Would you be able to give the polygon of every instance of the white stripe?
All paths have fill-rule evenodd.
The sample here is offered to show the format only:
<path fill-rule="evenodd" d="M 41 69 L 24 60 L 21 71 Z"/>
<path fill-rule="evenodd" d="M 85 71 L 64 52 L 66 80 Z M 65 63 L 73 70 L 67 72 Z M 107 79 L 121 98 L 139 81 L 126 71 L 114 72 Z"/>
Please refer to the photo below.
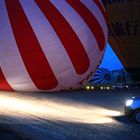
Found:
<path fill-rule="evenodd" d="M 105 40 L 107 41 L 108 30 L 106 22 L 104 17 L 101 11 L 98 6 L 97 6 L 95 2 L 92 1 L 94 0 L 81 0 L 81 1 L 89 10 L 94 16 L 97 20 L 101 27 L 105 37 L 106 37 Z"/>
<path fill-rule="evenodd" d="M 101 0 L 98 1 L 101 3 L 101 4 L 105 12 L 105 8 Z"/>
<path fill-rule="evenodd" d="M 33 29 L 35 34 L 37 37 L 41 47 L 57 79 L 59 83 L 59 85 L 54 89 L 52 90 L 57 90 L 63 88 L 67 88 L 73 86 L 74 83 L 78 82 L 77 77 L 77 75 L 69 57 L 60 40 L 52 27 L 49 22 L 44 15 L 40 9 L 34 1 L 35 0 L 20 0 L 20 2 L 30 23 Z M 69 77 L 69 75 L 74 75 L 71 77 Z M 54 13 L 49 13 L 52 14 Z"/>
<path fill-rule="evenodd" d="M 77 35 L 82 43 L 89 57 L 91 64 L 88 70 L 84 75 L 83 73 L 83 77 L 85 77 L 92 71 L 94 71 L 97 65 L 101 59 L 102 55 L 103 52 L 99 51 L 98 45 L 96 40 L 91 31 L 87 25 L 77 12 L 64 0 L 61 0 L 61 2 L 58 0 L 51 0 L 52 3 L 59 11 L 64 17 L 70 25 Z M 82 62 L 82 57 L 81 60 Z"/>
<path fill-rule="evenodd" d="M 17 91 L 37 91 L 37 89 L 30 78 L 26 70 L 21 57 L 17 48 L 17 47 L 13 34 L 8 17 L 6 9 L 5 0 L 0 0 L 0 14 L 2 15 L 0 18 L 0 66 L 6 79 L 12 88 Z"/>

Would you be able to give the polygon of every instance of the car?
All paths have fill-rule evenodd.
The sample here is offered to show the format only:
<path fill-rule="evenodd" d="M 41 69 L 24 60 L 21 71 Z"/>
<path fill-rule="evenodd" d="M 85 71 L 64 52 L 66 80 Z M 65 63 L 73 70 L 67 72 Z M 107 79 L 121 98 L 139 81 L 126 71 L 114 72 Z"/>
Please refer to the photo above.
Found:
<path fill-rule="evenodd" d="M 137 123 L 140 123 L 140 96 L 136 97 L 133 97 L 126 101 L 126 103 L 124 109 L 125 115 L 128 116 L 132 117 Z"/>

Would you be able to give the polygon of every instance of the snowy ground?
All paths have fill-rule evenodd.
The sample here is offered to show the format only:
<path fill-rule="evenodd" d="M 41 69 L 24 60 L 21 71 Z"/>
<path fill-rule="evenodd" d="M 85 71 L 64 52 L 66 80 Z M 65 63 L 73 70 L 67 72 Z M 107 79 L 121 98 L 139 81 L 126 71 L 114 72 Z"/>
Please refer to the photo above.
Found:
<path fill-rule="evenodd" d="M 140 95 L 140 91 L 103 91 L 86 91 L 83 90 L 79 91 L 51 93 L 32 93 L 0 92 L 0 140 L 133 140 L 131 139 L 140 140 L 140 124 L 137 124 L 123 116 L 123 107 L 126 100 L 131 96 Z"/>

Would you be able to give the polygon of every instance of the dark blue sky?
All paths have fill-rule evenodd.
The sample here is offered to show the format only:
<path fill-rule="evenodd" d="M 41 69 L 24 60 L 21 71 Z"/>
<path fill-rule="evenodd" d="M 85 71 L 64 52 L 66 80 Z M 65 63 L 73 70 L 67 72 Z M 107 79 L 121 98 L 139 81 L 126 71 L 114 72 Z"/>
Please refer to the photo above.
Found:
<path fill-rule="evenodd" d="M 123 66 L 118 58 L 112 49 L 109 44 L 108 44 L 106 48 L 106 50 L 101 64 L 100 67 L 102 67 L 106 68 L 110 70 L 114 70 L 123 68 Z"/>

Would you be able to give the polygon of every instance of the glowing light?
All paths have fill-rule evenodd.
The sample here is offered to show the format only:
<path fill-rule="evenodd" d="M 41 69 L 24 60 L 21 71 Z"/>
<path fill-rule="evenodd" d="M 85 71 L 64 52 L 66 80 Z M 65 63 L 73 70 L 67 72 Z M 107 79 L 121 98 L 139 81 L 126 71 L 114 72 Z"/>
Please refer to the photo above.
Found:
<path fill-rule="evenodd" d="M 103 90 L 103 87 L 100 87 L 101 90 Z"/>
<path fill-rule="evenodd" d="M 112 116 L 116 116 L 120 115 L 120 112 L 112 110 L 109 110 L 98 106 L 87 104 L 74 102 L 68 101 L 62 101 L 64 102 L 54 99 L 46 99 L 48 98 L 39 99 L 31 96 L 31 97 L 23 95 L 7 94 L 8 95 L 0 94 L 0 114 L 9 115 L 7 116 L 13 117 L 20 118 L 22 123 L 24 123 L 24 119 L 25 120 L 31 120 L 29 121 L 25 121 L 27 123 L 37 123 L 41 121 L 46 118 L 50 120 L 59 120 L 67 122 L 82 123 L 92 123 L 96 124 L 105 123 L 109 123 L 113 122 Z M 18 121 L 14 122 L 17 123 L 17 122 Z"/>
<path fill-rule="evenodd" d="M 107 90 L 111 89 L 109 88 L 111 87 L 107 87 Z"/>
<path fill-rule="evenodd" d="M 89 90 L 90 88 L 90 86 L 86 86 L 86 89 Z"/>
<path fill-rule="evenodd" d="M 126 102 L 126 106 L 131 106 L 131 105 L 133 102 L 133 100 L 127 100 Z"/>

